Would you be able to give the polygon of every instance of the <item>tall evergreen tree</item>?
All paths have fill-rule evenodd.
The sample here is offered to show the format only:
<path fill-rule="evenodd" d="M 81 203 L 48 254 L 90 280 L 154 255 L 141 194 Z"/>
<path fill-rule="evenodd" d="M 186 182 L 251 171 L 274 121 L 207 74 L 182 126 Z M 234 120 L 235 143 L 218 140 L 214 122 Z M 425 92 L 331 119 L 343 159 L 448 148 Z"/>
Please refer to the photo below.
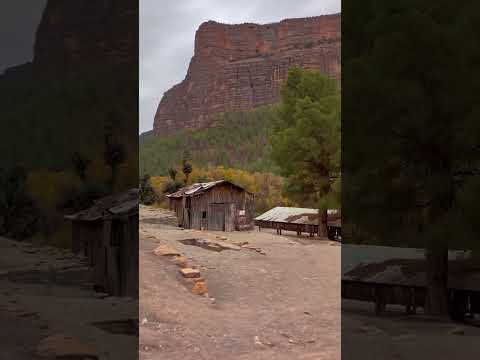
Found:
<path fill-rule="evenodd" d="M 75 172 L 78 176 L 83 182 L 86 182 L 86 175 L 87 169 L 91 161 L 85 157 L 85 156 L 78 152 L 74 152 L 72 156 L 72 164 Z"/>
<path fill-rule="evenodd" d="M 153 188 L 151 184 L 150 178 L 151 177 L 147 174 L 140 178 L 140 202 L 143 204 L 147 205 L 151 205 L 155 202 L 156 198 L 156 196 Z"/>
<path fill-rule="evenodd" d="M 453 221 L 465 221 L 459 195 L 466 192 L 466 187 L 478 174 L 480 156 L 478 114 L 478 71 L 469 66 L 478 58 L 478 46 L 473 46 L 474 28 L 478 12 L 465 2 L 461 5 L 442 0 L 435 3 L 419 1 L 381 2 L 372 0 L 359 3 L 350 2 L 344 21 L 349 26 L 343 51 L 344 130 L 342 134 L 344 161 L 344 206 L 344 217 L 355 224 L 358 236 L 363 234 L 365 241 L 385 245 L 426 247 L 427 285 L 426 311 L 431 314 L 446 314 L 448 310 L 447 288 L 448 266 L 448 249 L 463 246 L 457 242 L 460 237 L 473 239 L 466 234 L 458 235 L 473 224 L 454 227 Z M 359 21 L 363 22 L 358 31 L 352 27 Z M 464 34 L 471 34 L 471 38 L 463 39 Z M 353 242 L 362 240 L 354 235 Z M 466 47 L 459 47 L 458 43 L 466 43 Z"/>
<path fill-rule="evenodd" d="M 286 177 L 286 190 L 297 202 L 306 206 L 315 206 L 319 208 L 321 221 L 320 227 L 322 236 L 327 236 L 327 208 L 339 206 L 340 162 L 341 143 L 340 138 L 340 97 L 336 81 L 315 71 L 305 70 L 294 66 L 289 72 L 287 80 L 282 89 L 278 116 L 274 124 L 274 133 L 272 139 L 272 157 L 281 170 L 281 174 Z"/>
<path fill-rule="evenodd" d="M 193 170 L 193 167 L 191 163 L 190 162 L 191 157 L 190 153 L 186 150 L 183 155 L 182 165 L 182 169 L 185 176 L 185 185 L 189 185 L 188 184 L 189 177 Z"/>
<path fill-rule="evenodd" d="M 177 171 L 175 168 L 169 168 L 168 173 L 172 181 L 174 182 L 176 181 Z"/>

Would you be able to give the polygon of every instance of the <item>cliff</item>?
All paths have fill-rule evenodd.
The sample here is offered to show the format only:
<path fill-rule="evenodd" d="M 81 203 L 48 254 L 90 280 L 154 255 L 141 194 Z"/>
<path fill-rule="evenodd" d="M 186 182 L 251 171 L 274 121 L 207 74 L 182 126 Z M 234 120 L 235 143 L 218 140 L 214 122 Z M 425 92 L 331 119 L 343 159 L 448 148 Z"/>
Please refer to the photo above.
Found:
<path fill-rule="evenodd" d="M 196 32 L 194 56 L 191 60 L 185 79 L 165 93 L 158 107 L 154 122 L 154 131 L 157 135 L 173 132 L 177 130 L 209 127 L 213 125 L 216 114 L 227 111 L 245 111 L 259 106 L 278 102 L 281 82 L 286 78 L 289 67 L 295 64 L 311 69 L 316 69 L 340 80 L 341 72 L 341 14 L 335 14 L 308 18 L 289 19 L 276 23 L 261 25 L 250 23 L 235 25 L 228 25 L 210 21 L 202 24 Z"/>
<path fill-rule="evenodd" d="M 121 65 L 126 63 L 136 65 L 138 61 L 138 9 L 134 2 L 127 0 L 80 1 L 49 0 L 43 13 L 41 22 L 37 30 L 33 64 L 36 72 L 61 74 L 75 72 L 84 67 Z"/>
<path fill-rule="evenodd" d="M 76 1 L 48 0 L 36 32 L 33 58 L 31 62 L 6 69 L 0 76 L 0 104 L 3 114 L 0 129 L 2 149 L 19 149 L 9 153 L 2 165 L 5 169 L 18 164 L 28 169 L 64 169 L 71 166 L 71 154 L 78 151 L 91 160 L 104 152 L 104 139 L 102 135 L 107 131 L 114 133 L 115 141 L 120 142 L 132 153 L 138 149 L 138 133 L 138 121 L 132 120 L 138 118 L 138 3 L 130 0 L 80 0 Z M 135 169 L 137 157 L 128 157 L 129 169 Z"/>

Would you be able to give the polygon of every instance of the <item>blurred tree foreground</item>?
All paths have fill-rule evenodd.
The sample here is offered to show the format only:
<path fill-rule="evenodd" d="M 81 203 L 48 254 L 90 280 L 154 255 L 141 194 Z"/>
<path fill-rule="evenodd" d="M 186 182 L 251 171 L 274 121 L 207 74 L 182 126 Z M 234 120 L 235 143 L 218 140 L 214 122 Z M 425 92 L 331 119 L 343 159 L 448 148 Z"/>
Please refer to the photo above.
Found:
<path fill-rule="evenodd" d="M 343 189 L 344 219 L 353 227 L 349 241 L 383 245 L 426 248 L 427 284 L 426 311 L 431 314 L 446 314 L 448 310 L 447 288 L 448 266 L 448 249 L 462 248 L 477 249 L 480 227 L 472 214 L 478 213 L 480 154 L 480 124 L 478 120 L 480 88 L 478 62 L 479 55 L 478 36 L 479 13 L 476 4 L 470 1 L 454 4 L 448 1 L 427 2 L 421 1 L 382 2 L 371 0 L 362 2 L 347 2 L 344 13 L 345 35 L 342 49 L 344 82 L 343 87 Z"/>

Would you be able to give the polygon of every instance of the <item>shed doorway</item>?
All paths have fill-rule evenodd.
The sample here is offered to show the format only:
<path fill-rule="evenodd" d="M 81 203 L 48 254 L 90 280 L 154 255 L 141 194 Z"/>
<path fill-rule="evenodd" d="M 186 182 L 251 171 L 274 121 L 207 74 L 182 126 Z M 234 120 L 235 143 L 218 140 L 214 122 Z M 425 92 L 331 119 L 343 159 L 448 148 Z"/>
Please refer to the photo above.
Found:
<path fill-rule="evenodd" d="M 191 228 L 191 198 L 189 197 L 187 197 L 185 203 L 183 218 L 184 218 L 183 223 L 184 228 L 188 228 L 187 229 Z"/>
<path fill-rule="evenodd" d="M 235 213 L 236 207 L 234 203 L 210 203 L 207 215 L 208 221 L 208 229 L 215 231 L 235 231 Z"/>

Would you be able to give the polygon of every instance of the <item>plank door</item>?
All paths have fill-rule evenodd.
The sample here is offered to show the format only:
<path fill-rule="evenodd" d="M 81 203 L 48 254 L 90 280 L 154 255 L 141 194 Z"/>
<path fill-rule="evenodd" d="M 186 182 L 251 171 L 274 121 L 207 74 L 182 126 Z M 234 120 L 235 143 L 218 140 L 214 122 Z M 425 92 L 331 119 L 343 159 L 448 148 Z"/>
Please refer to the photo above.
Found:
<path fill-rule="evenodd" d="M 209 210 L 207 215 L 208 219 L 208 229 L 216 231 L 225 231 L 225 203 L 210 203 L 209 206 Z"/>

